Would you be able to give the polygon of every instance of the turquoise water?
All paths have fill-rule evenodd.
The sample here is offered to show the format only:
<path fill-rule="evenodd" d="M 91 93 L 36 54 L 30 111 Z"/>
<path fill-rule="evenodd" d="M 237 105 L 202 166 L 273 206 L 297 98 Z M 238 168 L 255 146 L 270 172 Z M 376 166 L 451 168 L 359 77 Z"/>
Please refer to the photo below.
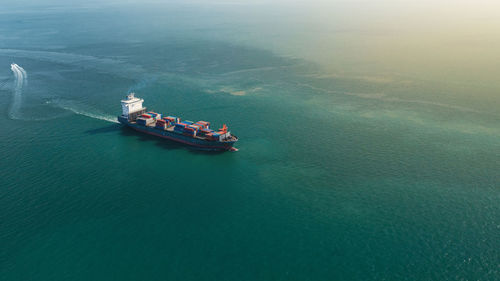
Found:
<path fill-rule="evenodd" d="M 332 65 L 326 66 L 313 60 L 277 50 L 280 37 L 266 37 L 270 47 L 244 41 L 258 34 L 229 12 L 237 8 L 197 8 L 193 6 L 83 5 L 76 9 L 56 4 L 41 6 L 8 6 L 0 19 L 0 174 L 0 280 L 500 280 L 500 152 L 500 140 L 498 84 L 484 84 L 471 94 L 468 81 L 428 80 L 405 73 L 380 73 L 366 68 L 355 74 L 355 65 L 344 66 L 350 71 L 331 74 Z M 149 109 L 193 120 L 207 120 L 220 127 L 224 122 L 239 139 L 237 153 L 207 153 L 131 131 L 113 122 L 121 110 L 119 102 L 129 91 L 135 91 Z M 20 76 L 10 69 L 12 61 L 27 72 Z"/>

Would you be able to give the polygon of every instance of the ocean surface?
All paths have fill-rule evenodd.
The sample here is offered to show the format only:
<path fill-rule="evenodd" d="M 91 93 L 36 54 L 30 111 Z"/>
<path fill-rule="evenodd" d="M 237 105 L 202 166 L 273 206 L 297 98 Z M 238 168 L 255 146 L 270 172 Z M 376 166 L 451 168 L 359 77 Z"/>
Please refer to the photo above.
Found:
<path fill-rule="evenodd" d="M 284 24 L 299 16 L 259 6 L 187 4 L 101 4 L 87 1 L 71 6 L 66 4 L 12 3 L 0 11 L 0 280 L 438 280 L 500 280 L 500 84 L 494 67 L 483 67 L 484 75 L 466 66 L 475 58 L 443 65 L 439 61 L 396 67 L 393 55 L 359 50 L 367 37 L 374 36 L 340 24 L 338 29 L 317 30 L 316 25 Z M 116 116 L 121 114 L 120 100 L 130 91 L 143 98 L 148 109 L 190 120 L 207 120 L 219 128 L 224 122 L 239 139 L 238 152 L 212 153 L 197 151 L 178 144 L 133 132 L 116 123 Z M 343 40 L 321 45 L 320 33 Z M 328 63 L 323 65 L 319 55 L 329 49 Z M 497 62 L 498 56 L 483 60 L 484 65 Z"/>

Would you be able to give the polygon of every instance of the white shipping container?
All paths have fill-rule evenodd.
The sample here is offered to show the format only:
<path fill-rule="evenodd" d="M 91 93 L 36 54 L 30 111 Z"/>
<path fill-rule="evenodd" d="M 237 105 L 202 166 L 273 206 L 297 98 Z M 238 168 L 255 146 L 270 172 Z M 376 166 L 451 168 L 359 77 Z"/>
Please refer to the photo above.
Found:
<path fill-rule="evenodd" d="M 229 137 L 230 133 L 231 132 L 226 132 L 228 133 L 222 134 L 219 136 L 219 141 L 223 141 L 225 139 Z"/>

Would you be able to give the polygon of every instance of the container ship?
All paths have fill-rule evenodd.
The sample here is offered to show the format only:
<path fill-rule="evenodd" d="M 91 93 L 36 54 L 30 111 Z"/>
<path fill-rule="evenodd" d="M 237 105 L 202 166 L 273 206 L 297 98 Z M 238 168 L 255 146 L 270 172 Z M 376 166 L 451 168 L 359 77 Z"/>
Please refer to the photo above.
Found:
<path fill-rule="evenodd" d="M 238 140 L 237 136 L 232 135 L 225 124 L 218 130 L 211 130 L 209 122 L 203 121 L 194 122 L 190 121 L 181 121 L 181 118 L 174 116 L 168 116 L 164 117 L 159 113 L 148 111 L 143 105 L 144 100 L 140 98 L 136 97 L 134 93 L 130 93 L 125 99 L 121 101 L 122 109 L 122 115 L 118 116 L 118 121 L 123 124 L 137 131 L 182 143 L 199 149 L 213 151 L 238 151 L 233 146 Z"/>

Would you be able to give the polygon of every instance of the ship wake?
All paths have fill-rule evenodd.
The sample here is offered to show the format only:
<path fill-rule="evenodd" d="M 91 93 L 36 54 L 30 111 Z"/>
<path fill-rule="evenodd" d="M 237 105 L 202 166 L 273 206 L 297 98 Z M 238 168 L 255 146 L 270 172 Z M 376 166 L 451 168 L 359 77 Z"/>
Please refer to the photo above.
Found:
<path fill-rule="evenodd" d="M 55 107 L 56 107 L 73 112 L 73 113 L 91 118 L 105 121 L 113 123 L 119 123 L 116 118 L 110 115 L 105 114 L 101 113 L 94 109 L 74 101 L 58 99 L 58 100 L 47 101 L 46 103 Z"/>

